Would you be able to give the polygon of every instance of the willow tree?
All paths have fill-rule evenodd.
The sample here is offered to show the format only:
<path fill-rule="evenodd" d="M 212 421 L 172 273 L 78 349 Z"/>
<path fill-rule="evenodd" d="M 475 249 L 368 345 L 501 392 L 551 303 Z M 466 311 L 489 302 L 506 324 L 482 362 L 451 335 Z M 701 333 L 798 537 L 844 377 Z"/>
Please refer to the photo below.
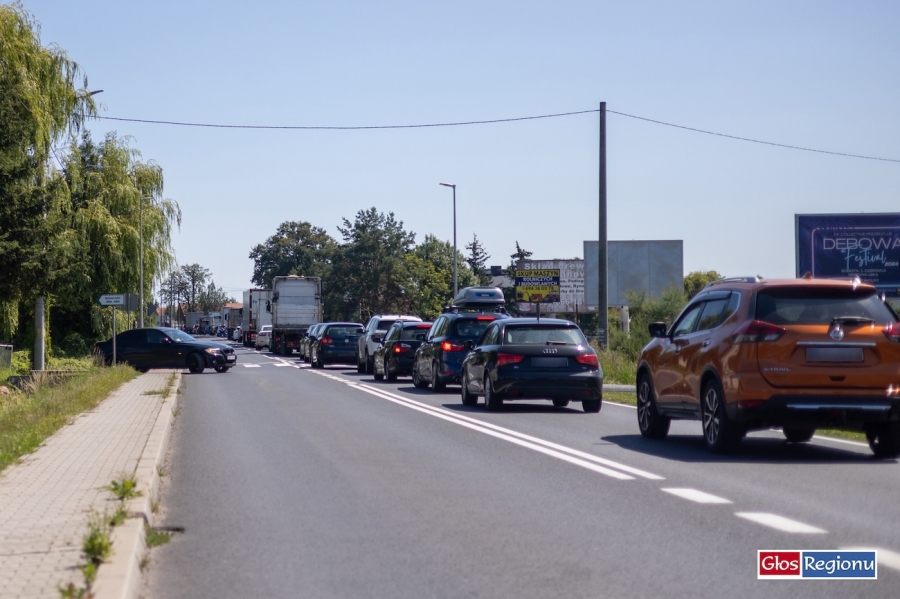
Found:
<path fill-rule="evenodd" d="M 65 229 L 64 209 L 67 193 L 60 176 L 49 167 L 49 158 L 53 145 L 80 130 L 85 118 L 94 114 L 95 108 L 87 88 L 87 79 L 77 64 L 69 59 L 64 51 L 54 46 L 46 47 L 41 44 L 39 26 L 32 16 L 17 4 L 0 6 L 0 274 L 0 337 L 10 338 L 16 327 L 19 301 L 48 293 L 55 283 L 55 277 L 66 257 L 65 247 L 60 246 L 58 238 Z"/>
<path fill-rule="evenodd" d="M 73 143 L 65 159 L 63 171 L 70 197 L 63 212 L 68 219 L 68 230 L 59 238 L 68 255 L 65 282 L 54 289 L 55 293 L 65 297 L 66 302 L 57 302 L 57 321 L 72 324 L 71 331 L 85 336 L 107 333 L 106 323 L 100 320 L 101 313 L 96 307 L 96 298 L 103 293 L 138 293 L 140 282 L 140 256 L 143 249 L 144 296 L 150 298 L 154 283 L 160 283 L 175 263 L 171 240 L 173 228 L 181 223 L 181 212 L 176 202 L 163 198 L 163 170 L 153 162 L 143 162 L 139 152 L 129 146 L 130 138 L 120 138 L 114 133 L 108 133 L 102 143 L 96 145 L 85 132 L 78 144 Z M 53 329 L 64 332 L 55 321 Z M 141 224 L 143 228 L 143 248 L 141 244 Z M 94 319 L 84 318 L 93 311 Z"/>

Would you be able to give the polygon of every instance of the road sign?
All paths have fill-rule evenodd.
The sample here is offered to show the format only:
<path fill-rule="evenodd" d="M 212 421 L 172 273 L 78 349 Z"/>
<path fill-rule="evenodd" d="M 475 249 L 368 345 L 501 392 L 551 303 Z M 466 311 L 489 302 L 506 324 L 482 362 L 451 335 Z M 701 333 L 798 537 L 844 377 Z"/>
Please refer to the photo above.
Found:
<path fill-rule="evenodd" d="M 125 306 L 125 294 L 105 294 L 101 295 L 98 301 L 101 306 Z"/>

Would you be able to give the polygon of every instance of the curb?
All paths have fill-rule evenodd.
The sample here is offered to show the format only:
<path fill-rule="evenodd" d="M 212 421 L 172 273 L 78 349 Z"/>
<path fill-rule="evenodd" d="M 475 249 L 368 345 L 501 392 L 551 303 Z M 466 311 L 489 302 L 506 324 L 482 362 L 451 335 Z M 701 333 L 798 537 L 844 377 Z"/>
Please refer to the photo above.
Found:
<path fill-rule="evenodd" d="M 183 374 L 178 370 L 173 384 L 171 395 L 165 400 L 138 462 L 134 473 L 141 496 L 129 500 L 126 505 L 129 517 L 123 524 L 112 529 L 111 539 L 114 550 L 113 555 L 97 572 L 97 577 L 93 587 L 93 599 L 133 599 L 138 597 L 142 579 L 141 562 L 147 550 L 145 539 L 145 525 L 153 526 L 154 517 L 152 506 L 157 497 L 159 488 L 159 476 L 158 467 L 163 461 L 178 404 L 178 396 Z"/>

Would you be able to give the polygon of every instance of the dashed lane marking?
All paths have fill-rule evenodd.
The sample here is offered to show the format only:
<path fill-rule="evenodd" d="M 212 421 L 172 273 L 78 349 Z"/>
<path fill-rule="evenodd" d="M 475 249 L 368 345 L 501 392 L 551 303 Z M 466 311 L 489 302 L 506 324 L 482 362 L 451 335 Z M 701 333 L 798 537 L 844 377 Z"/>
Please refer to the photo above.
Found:
<path fill-rule="evenodd" d="M 663 488 L 662 491 L 666 492 L 685 499 L 699 503 L 706 504 L 729 504 L 733 503 L 732 501 L 703 492 L 695 489 L 685 488 Z"/>
<path fill-rule="evenodd" d="M 811 534 L 823 534 L 827 532 L 823 529 L 790 519 L 775 514 L 758 512 L 736 512 L 736 516 L 779 530 L 790 533 Z"/>
<path fill-rule="evenodd" d="M 262 366 L 259 364 L 244 364 L 242 365 L 246 368 L 259 368 Z"/>

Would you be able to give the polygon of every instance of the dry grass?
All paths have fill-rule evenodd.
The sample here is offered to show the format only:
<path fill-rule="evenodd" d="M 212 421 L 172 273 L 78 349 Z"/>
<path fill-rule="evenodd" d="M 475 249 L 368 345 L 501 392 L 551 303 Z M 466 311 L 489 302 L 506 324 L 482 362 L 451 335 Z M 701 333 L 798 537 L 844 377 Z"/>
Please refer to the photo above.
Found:
<path fill-rule="evenodd" d="M 0 396 L 0 471 L 23 456 L 34 451 L 49 437 L 79 414 L 96 406 L 120 385 L 134 378 L 138 374 L 129 366 L 118 366 L 114 368 L 100 368 L 90 364 L 84 371 L 55 386 L 39 384 L 31 385 L 25 391 L 13 390 L 10 396 Z"/>

